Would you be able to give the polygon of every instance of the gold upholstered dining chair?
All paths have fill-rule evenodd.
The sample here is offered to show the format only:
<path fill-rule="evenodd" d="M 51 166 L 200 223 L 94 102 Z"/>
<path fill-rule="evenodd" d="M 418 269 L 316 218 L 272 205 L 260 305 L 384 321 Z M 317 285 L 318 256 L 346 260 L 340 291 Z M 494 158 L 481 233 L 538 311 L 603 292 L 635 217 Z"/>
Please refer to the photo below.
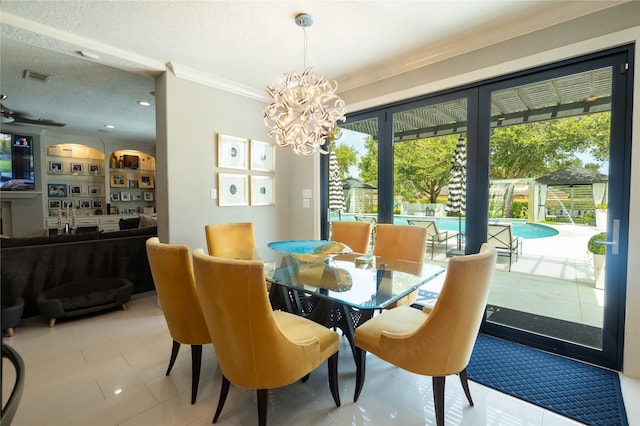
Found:
<path fill-rule="evenodd" d="M 332 223 L 330 240 L 333 241 L 339 242 L 346 245 L 357 253 L 367 253 L 370 247 L 372 224 L 368 222 L 347 222 L 337 221 Z"/>
<path fill-rule="evenodd" d="M 253 255 L 253 251 L 256 247 L 253 223 L 247 222 L 241 222 L 237 223 L 227 223 L 206 225 L 205 230 L 208 252 L 211 256 L 250 260 Z"/>
<path fill-rule="evenodd" d="M 432 377 L 436 422 L 438 426 L 444 425 L 444 401 L 445 379 L 448 375 L 458 374 L 469 404 L 474 406 L 468 386 L 466 369 L 470 359 L 484 313 L 497 257 L 497 249 L 485 243 L 478 254 L 456 257 L 449 260 L 443 287 L 433 309 L 429 312 L 403 306 L 388 310 L 361 325 L 355 330 L 356 360 L 356 385 L 353 402 L 358 400 L 365 378 L 366 351 L 390 363 L 411 372 Z"/>
<path fill-rule="evenodd" d="M 385 224 L 377 224 L 376 238 L 372 255 L 386 257 L 392 259 L 421 263 L 424 261 L 426 240 L 427 236 L 426 229 L 421 227 L 405 225 Z M 417 298 L 418 290 L 416 290 L 386 308 L 390 309 L 397 306 L 411 305 Z"/>
<path fill-rule="evenodd" d="M 192 363 L 192 389 L 191 404 L 195 403 L 198 388 L 202 355 L 202 345 L 211 343 L 211 337 L 205 321 L 196 291 L 191 257 L 188 245 L 162 244 L 157 237 L 152 237 L 146 241 L 146 247 L 149 263 L 157 294 L 173 343 L 170 360 L 166 375 L 170 374 L 177 357 L 181 343 L 191 345 Z"/>
<path fill-rule="evenodd" d="M 225 402 L 230 384 L 257 391 L 258 417 L 260 425 L 266 425 L 268 390 L 289 385 L 299 380 L 306 381 L 310 373 L 328 359 L 329 385 L 335 404 L 340 407 L 337 372 L 338 352 L 340 343 L 338 334 L 308 319 L 281 311 L 273 311 L 265 290 L 264 265 L 260 261 L 225 259 L 206 255 L 202 249 L 196 249 L 193 254 L 194 270 L 197 290 L 222 374 L 221 392 L 213 423 L 217 421 Z"/>

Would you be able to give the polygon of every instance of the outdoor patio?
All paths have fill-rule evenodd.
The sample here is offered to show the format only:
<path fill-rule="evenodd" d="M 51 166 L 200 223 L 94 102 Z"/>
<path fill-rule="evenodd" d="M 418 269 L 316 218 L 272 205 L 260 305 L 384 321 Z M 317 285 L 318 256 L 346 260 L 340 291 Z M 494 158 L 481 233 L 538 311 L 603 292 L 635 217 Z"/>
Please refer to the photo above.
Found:
<path fill-rule="evenodd" d="M 598 232 L 593 226 L 565 224 L 567 225 L 551 225 L 558 230 L 559 234 L 552 237 L 525 239 L 522 245 L 522 252 L 513 260 L 510 273 L 508 269 L 509 257 L 499 256 L 489 301 L 489 305 L 593 327 L 602 328 L 604 295 L 604 290 L 596 289 L 591 254 L 586 250 L 588 238 Z M 436 245 L 435 255 L 433 261 L 444 265 L 448 260 L 443 245 Z M 439 292 L 442 280 L 422 288 L 430 291 Z M 431 261 L 427 255 L 427 262 Z"/>

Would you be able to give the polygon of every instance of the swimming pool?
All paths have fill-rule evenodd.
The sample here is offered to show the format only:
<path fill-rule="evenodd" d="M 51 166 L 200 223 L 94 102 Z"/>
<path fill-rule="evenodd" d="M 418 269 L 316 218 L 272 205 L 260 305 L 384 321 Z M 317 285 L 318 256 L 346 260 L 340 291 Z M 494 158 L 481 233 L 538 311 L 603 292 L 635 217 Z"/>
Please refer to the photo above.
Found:
<path fill-rule="evenodd" d="M 513 231 L 514 235 L 526 239 L 543 238 L 558 235 L 559 231 L 552 227 L 541 224 L 515 220 L 511 221 L 505 219 L 498 221 L 502 223 L 511 223 L 513 227 Z M 463 218 L 459 224 L 458 218 L 448 217 L 432 217 L 408 216 L 394 215 L 394 224 L 408 225 L 407 219 L 422 220 L 430 220 L 435 221 L 440 230 L 459 231 L 459 226 L 463 233 L 465 229 L 465 221 Z M 342 214 L 342 221 L 354 221 L 355 219 L 353 214 Z"/>

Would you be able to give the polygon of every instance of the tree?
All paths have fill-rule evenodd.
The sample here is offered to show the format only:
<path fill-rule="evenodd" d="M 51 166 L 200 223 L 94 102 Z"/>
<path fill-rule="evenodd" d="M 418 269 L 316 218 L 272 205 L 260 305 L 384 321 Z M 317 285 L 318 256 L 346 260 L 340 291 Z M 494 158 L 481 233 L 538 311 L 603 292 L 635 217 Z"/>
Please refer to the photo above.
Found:
<path fill-rule="evenodd" d="M 448 135 L 405 142 L 399 142 L 394 145 L 395 192 L 406 198 L 410 198 L 413 187 L 419 193 L 412 196 L 428 197 L 430 203 L 436 203 L 441 191 L 448 183 L 451 165 L 451 160 L 459 135 Z M 411 182 L 412 186 L 406 183 Z"/>
<path fill-rule="evenodd" d="M 357 165 L 357 152 L 352 146 L 344 144 L 336 145 L 334 149 L 336 156 L 341 179 L 343 180 L 347 177 L 349 177 L 349 167 Z"/>
<path fill-rule="evenodd" d="M 377 186 L 378 178 L 378 141 L 368 134 L 364 142 L 366 151 L 360 160 L 358 166 L 360 173 L 360 177 L 362 181 Z"/>
<path fill-rule="evenodd" d="M 528 177 L 539 177 L 561 168 L 573 165 L 582 165 L 582 161 L 577 157 L 575 153 L 588 152 L 597 160 L 604 161 L 609 157 L 609 139 L 610 117 L 609 113 L 596 114 L 535 122 L 493 129 L 490 142 L 491 160 L 490 178 L 495 179 L 504 179 Z"/>

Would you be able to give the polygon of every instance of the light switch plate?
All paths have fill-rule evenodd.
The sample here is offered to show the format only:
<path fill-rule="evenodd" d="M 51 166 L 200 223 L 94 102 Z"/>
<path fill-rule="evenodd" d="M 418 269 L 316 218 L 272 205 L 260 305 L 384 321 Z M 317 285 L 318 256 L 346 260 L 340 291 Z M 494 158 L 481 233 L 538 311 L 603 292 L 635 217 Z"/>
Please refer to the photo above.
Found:
<path fill-rule="evenodd" d="M 216 199 L 217 197 L 217 190 L 215 189 L 211 189 L 211 199 Z"/>
<path fill-rule="evenodd" d="M 308 199 L 312 198 L 312 193 L 311 189 L 303 189 L 303 192 L 302 197 L 306 199 Z"/>

